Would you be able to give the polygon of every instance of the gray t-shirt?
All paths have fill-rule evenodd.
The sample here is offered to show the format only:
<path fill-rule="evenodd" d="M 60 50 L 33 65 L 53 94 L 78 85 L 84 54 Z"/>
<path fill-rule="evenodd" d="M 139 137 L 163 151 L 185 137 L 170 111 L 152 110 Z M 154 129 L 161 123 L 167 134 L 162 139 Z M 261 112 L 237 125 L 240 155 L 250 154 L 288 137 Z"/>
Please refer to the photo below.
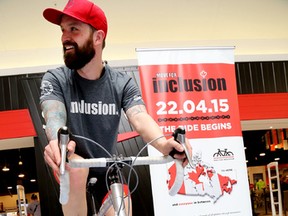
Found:
<path fill-rule="evenodd" d="M 107 64 L 103 70 L 101 78 L 97 80 L 88 80 L 81 77 L 75 70 L 71 70 L 64 66 L 56 69 L 47 71 L 43 77 L 41 85 L 41 92 L 40 103 L 46 100 L 58 100 L 65 104 L 67 111 L 67 125 L 72 133 L 86 137 L 95 141 L 100 144 L 111 153 L 115 153 L 115 145 L 117 138 L 119 123 L 120 121 L 121 109 L 126 110 L 135 105 L 144 104 L 139 89 L 131 77 L 124 73 L 115 71 L 110 67 Z M 91 142 L 83 139 L 76 139 L 76 153 L 85 158 L 107 157 L 108 155 L 101 149 Z"/>
<path fill-rule="evenodd" d="M 27 208 L 27 213 L 32 214 L 34 216 L 41 216 L 41 210 L 39 201 L 35 201 L 37 200 L 34 201 L 30 203 L 29 204 Z"/>

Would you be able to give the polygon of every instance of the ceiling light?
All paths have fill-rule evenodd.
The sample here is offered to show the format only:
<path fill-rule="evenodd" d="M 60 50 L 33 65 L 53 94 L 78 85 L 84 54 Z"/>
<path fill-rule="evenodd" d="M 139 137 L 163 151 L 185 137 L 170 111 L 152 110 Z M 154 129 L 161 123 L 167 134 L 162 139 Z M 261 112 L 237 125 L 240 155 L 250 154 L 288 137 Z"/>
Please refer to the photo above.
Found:
<path fill-rule="evenodd" d="M 36 182 L 36 179 L 31 179 L 30 182 Z"/>
<path fill-rule="evenodd" d="M 10 170 L 6 165 L 2 168 L 2 171 L 6 172 Z"/>
<path fill-rule="evenodd" d="M 18 164 L 21 165 L 23 165 L 23 163 L 21 159 L 21 153 L 19 148 L 18 152 L 19 150 L 19 160 Z"/>
<path fill-rule="evenodd" d="M 273 160 L 278 161 L 280 160 L 280 158 L 276 158 Z"/>
<path fill-rule="evenodd" d="M 265 156 L 267 154 L 263 153 L 260 153 L 259 156 Z"/>
<path fill-rule="evenodd" d="M 12 189 L 12 186 L 8 186 L 7 189 L 10 190 Z"/>
<path fill-rule="evenodd" d="M 23 178 L 25 175 L 22 173 L 21 172 L 18 176 L 19 178 Z"/>

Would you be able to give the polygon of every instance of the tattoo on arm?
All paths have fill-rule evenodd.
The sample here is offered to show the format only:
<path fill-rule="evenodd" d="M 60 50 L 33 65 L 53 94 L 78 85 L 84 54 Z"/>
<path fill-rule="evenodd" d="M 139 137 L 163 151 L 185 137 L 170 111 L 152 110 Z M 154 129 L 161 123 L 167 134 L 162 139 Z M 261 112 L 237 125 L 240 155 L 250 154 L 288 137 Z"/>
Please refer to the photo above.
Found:
<path fill-rule="evenodd" d="M 137 105 L 135 106 L 134 106 L 130 108 L 126 111 L 126 114 L 129 120 L 130 119 L 134 117 L 134 116 L 140 113 L 147 113 L 146 107 L 143 105 Z"/>
<path fill-rule="evenodd" d="M 57 139 L 57 133 L 60 127 L 64 126 L 66 123 L 67 115 L 65 106 L 62 102 L 54 100 L 47 100 L 42 103 L 41 106 L 44 116 L 46 124 L 45 130 L 47 137 L 49 141 L 55 139 Z"/>

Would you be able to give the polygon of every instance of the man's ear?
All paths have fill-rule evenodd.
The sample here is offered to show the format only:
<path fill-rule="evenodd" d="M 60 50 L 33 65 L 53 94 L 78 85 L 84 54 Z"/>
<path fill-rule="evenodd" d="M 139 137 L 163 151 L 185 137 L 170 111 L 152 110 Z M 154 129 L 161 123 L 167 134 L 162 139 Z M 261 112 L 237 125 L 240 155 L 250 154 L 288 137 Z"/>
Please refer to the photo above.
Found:
<path fill-rule="evenodd" d="M 101 43 L 102 44 L 104 40 L 105 36 L 105 34 L 103 30 L 99 30 L 95 31 L 93 35 L 94 35 L 93 40 L 94 38 L 94 43 L 97 44 Z"/>

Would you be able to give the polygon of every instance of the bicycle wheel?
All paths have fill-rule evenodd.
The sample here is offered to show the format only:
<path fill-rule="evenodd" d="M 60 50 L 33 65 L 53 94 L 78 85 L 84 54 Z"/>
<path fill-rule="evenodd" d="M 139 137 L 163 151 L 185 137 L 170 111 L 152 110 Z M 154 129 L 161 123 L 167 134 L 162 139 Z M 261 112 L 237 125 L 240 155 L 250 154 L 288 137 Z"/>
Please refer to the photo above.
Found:
<path fill-rule="evenodd" d="M 234 155 L 230 150 L 228 153 L 227 151 L 225 155 L 228 156 L 233 156 Z"/>

